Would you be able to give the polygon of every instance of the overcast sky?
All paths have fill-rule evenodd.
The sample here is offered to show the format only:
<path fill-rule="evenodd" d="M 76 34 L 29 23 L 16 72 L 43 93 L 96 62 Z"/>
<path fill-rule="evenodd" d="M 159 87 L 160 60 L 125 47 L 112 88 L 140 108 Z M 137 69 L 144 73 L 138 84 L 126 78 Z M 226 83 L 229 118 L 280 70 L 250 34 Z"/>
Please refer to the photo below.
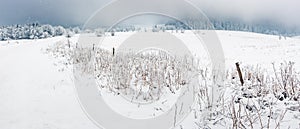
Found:
<path fill-rule="evenodd" d="M 22 24 L 31 22 L 36 21 L 43 23 L 47 23 L 51 24 L 68 26 L 69 25 L 81 25 L 97 10 L 105 5 L 112 0 L 0 0 L 0 25 Z M 283 23 L 287 25 L 295 25 L 300 26 L 300 0 L 189 0 L 193 3 L 209 14 L 212 14 L 216 16 L 229 17 L 237 17 L 247 21 L 264 20 L 271 20 Z"/>

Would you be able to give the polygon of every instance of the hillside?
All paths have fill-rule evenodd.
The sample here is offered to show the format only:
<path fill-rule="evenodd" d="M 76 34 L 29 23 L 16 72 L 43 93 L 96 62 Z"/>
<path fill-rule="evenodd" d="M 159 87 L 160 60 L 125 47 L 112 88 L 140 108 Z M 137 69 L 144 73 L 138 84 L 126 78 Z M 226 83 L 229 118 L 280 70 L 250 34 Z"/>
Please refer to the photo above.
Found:
<path fill-rule="evenodd" d="M 74 44 L 77 40 L 79 35 L 76 35 L 69 39 L 62 36 L 44 39 L 30 40 L 16 40 L 4 41 L 0 41 L 0 122 L 0 128 L 7 129 L 14 129 L 18 128 L 27 129 L 82 129 L 84 128 L 93 129 L 97 128 L 88 118 L 82 110 L 76 96 L 76 92 L 74 88 L 73 75 L 71 66 L 64 66 L 64 58 L 55 58 L 48 53 L 47 49 L 59 44 L 67 44 L 68 40 Z M 226 31 L 216 31 L 223 47 L 226 60 L 226 69 L 230 70 L 235 68 L 235 63 L 240 62 L 242 66 L 259 66 L 269 71 L 273 70 L 272 62 L 278 65 L 285 61 L 290 61 L 295 62 L 295 67 L 299 72 L 300 64 L 300 38 L 282 38 L 280 41 L 279 36 L 252 33 L 248 32 Z M 300 112 L 288 112 L 287 118 L 283 120 L 282 129 L 289 125 L 293 128 L 299 128 Z M 190 125 L 194 122 L 183 122 L 183 127 L 195 127 L 195 125 Z M 127 37 L 131 34 L 125 33 L 118 33 L 117 36 Z M 298 116 L 298 119 L 294 119 L 292 115 Z"/>

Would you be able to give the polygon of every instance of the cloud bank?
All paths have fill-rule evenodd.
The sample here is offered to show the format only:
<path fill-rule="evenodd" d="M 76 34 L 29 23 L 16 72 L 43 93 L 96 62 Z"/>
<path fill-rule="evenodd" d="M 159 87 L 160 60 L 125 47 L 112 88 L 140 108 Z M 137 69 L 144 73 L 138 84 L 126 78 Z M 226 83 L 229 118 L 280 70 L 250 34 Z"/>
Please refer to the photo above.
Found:
<path fill-rule="evenodd" d="M 23 24 L 25 23 L 38 21 L 42 23 L 46 23 L 50 24 L 67 26 L 72 25 L 81 25 L 96 11 L 100 8 L 112 1 L 110 0 L 25 0 L 2 0 L 0 6 L 0 25 Z M 205 12 L 209 16 L 225 18 L 227 17 L 238 18 L 249 22 L 256 21 L 265 20 L 277 22 L 289 26 L 300 26 L 300 1 L 298 0 L 190 0 L 190 2 L 194 4 Z M 173 7 L 179 9 L 180 11 L 180 7 Z M 159 21 L 158 19 L 153 21 Z"/>

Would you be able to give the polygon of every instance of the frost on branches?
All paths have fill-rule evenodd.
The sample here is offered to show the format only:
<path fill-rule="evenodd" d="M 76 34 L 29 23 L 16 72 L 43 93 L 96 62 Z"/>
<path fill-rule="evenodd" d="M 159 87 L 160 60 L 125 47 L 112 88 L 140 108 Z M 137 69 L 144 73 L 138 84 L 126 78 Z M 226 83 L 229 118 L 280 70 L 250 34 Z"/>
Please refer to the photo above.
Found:
<path fill-rule="evenodd" d="M 96 51 L 95 70 L 95 75 L 100 88 L 107 88 L 116 94 L 120 94 L 133 101 L 145 103 L 156 101 L 160 99 L 165 94 L 175 94 L 179 92 L 181 87 L 186 86 L 190 81 L 194 74 L 196 76 L 196 67 L 192 65 L 192 58 L 188 57 L 183 58 L 179 57 L 174 57 L 170 56 L 167 52 L 160 50 L 152 49 L 143 51 L 138 53 L 126 52 L 119 52 L 118 56 L 114 56 L 111 52 L 101 49 Z"/>
<path fill-rule="evenodd" d="M 30 24 L 20 25 L 4 26 L 0 26 L 0 41 L 12 40 L 23 39 L 40 39 L 58 36 L 64 36 L 62 35 L 68 36 L 66 37 L 73 35 L 71 34 L 76 34 L 80 32 L 80 29 L 77 27 L 73 28 L 69 28 L 67 29 L 61 26 L 54 26 L 46 24 L 45 25 L 41 25 L 37 23 L 34 23 Z"/>

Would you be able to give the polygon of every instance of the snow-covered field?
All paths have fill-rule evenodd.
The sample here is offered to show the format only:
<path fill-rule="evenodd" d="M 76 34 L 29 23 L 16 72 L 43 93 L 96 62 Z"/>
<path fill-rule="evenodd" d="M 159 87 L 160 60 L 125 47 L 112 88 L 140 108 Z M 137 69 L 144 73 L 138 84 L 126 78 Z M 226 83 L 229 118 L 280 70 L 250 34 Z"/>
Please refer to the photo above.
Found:
<path fill-rule="evenodd" d="M 95 129 L 97 128 L 88 118 L 81 109 L 76 96 L 76 92 L 74 87 L 72 67 L 63 67 L 63 59 L 59 59 L 49 56 L 46 49 L 58 43 L 76 42 L 78 38 L 78 34 L 70 39 L 63 37 L 58 37 L 36 40 L 13 40 L 0 42 L 0 129 L 90 129 Z M 272 63 L 278 64 L 287 61 L 291 61 L 295 62 L 295 69 L 300 70 L 300 38 L 288 38 L 279 40 L 278 36 L 260 34 L 244 32 L 226 31 L 216 31 L 223 47 L 226 60 L 226 69 L 235 68 L 235 62 L 241 62 L 241 66 L 250 65 L 256 66 L 258 65 L 268 70 L 273 70 Z M 297 119 L 292 116 L 288 116 L 281 128 L 288 128 L 287 125 L 292 126 L 289 128 L 300 128 L 300 118 Z M 195 125 L 182 125 L 187 128 L 198 127 Z M 128 36 L 128 34 L 121 33 L 117 33 L 117 36 Z M 298 111 L 289 114 L 299 115 Z"/>

